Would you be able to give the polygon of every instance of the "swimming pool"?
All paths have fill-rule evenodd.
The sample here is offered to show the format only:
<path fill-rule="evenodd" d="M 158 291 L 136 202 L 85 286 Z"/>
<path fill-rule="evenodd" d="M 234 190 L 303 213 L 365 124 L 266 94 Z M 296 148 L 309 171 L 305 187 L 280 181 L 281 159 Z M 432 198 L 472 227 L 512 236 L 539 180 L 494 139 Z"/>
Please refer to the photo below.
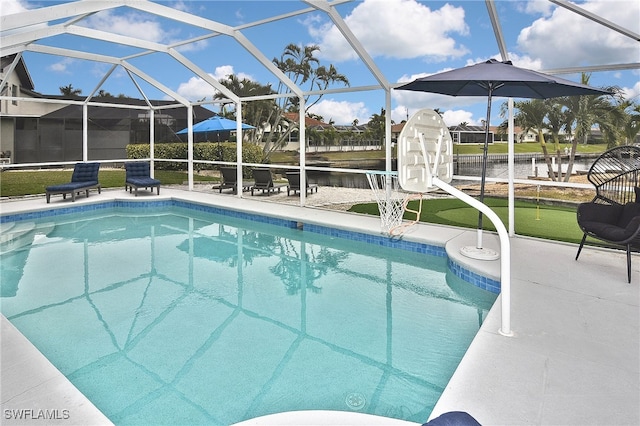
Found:
<path fill-rule="evenodd" d="M 77 214 L 44 217 L 20 222 L 28 246 L 14 242 L 2 256 L 2 313 L 116 424 L 155 423 L 228 424 L 269 413 L 305 409 L 350 410 L 424 422 L 496 297 L 452 275 L 444 255 L 426 255 L 430 248 L 412 244 L 401 250 L 355 240 L 382 237 L 353 235 L 320 227 L 304 226 L 292 221 L 203 209 L 183 202 L 105 204 Z"/>

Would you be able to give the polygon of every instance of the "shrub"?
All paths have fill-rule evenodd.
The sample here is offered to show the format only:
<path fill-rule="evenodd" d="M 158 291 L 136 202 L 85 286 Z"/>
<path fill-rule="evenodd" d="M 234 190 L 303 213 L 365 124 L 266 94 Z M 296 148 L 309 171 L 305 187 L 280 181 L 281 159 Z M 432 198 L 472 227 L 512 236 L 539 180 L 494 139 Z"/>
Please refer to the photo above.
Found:
<path fill-rule="evenodd" d="M 200 143 L 194 143 L 194 160 L 217 161 L 236 161 L 237 157 L 236 152 L 236 144 L 231 142 L 214 143 L 212 142 L 202 142 Z M 159 143 L 154 145 L 155 158 L 162 159 L 187 159 L 188 149 L 188 143 Z M 253 163 L 261 163 L 263 160 L 263 151 L 257 144 L 251 143 L 245 143 L 243 146 L 243 161 Z M 150 144 L 130 144 L 126 146 L 127 158 L 132 159 L 150 158 Z M 157 169 L 170 170 L 186 170 L 187 166 L 186 163 L 176 162 L 158 162 L 154 165 Z M 195 164 L 193 169 L 198 170 L 212 168 L 209 164 Z M 246 170 L 242 173 L 246 177 L 250 177 L 250 170 Z"/>

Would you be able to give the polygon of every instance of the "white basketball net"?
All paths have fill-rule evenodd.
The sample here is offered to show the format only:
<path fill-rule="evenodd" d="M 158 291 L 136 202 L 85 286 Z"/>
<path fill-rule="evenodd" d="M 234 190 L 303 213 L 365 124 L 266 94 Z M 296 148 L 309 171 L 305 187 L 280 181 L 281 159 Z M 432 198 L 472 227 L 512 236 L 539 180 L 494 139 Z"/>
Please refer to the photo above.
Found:
<path fill-rule="evenodd" d="M 400 228 L 402 224 L 402 220 L 408 198 L 411 194 L 402 191 L 398 182 L 398 178 L 397 174 L 391 174 L 367 173 L 367 177 L 371 188 L 375 196 L 379 208 L 382 232 L 393 235 L 395 230 Z"/>

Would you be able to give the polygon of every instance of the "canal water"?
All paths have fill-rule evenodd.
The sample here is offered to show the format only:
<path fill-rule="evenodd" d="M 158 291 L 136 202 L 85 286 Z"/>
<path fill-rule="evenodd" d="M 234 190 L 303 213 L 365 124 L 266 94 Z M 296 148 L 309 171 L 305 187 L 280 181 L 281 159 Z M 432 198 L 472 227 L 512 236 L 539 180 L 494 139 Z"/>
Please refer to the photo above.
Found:
<path fill-rule="evenodd" d="M 370 188 L 365 174 L 312 171 L 307 172 L 310 182 L 318 184 L 322 186 L 331 186 L 351 188 Z M 544 160 L 536 160 L 535 167 L 530 160 L 528 161 L 518 161 L 514 163 L 514 168 L 515 178 L 520 179 L 526 179 L 536 175 L 536 166 L 537 168 L 537 175 L 543 177 L 547 175 L 547 167 Z M 487 165 L 487 177 L 508 179 L 508 170 L 506 162 L 493 162 L 489 161 Z M 471 176 L 480 177 L 482 168 L 481 164 L 456 164 L 454 174 L 460 176 Z M 595 159 L 576 159 L 573 168 L 573 172 L 586 172 Z M 380 165 L 380 170 L 384 168 L 384 161 Z M 566 166 L 564 162 L 562 166 Z"/>

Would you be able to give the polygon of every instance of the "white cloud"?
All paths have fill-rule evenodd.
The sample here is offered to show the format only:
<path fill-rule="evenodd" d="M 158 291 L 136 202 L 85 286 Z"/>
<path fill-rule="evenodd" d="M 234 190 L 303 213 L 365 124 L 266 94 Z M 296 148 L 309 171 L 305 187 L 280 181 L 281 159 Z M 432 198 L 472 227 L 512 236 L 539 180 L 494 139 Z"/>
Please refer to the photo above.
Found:
<path fill-rule="evenodd" d="M 454 126 L 466 121 L 470 125 L 481 125 L 481 121 L 484 117 L 481 119 L 473 119 L 473 112 L 459 109 L 449 109 L 445 110 L 437 106 L 429 106 L 425 105 L 418 107 L 408 107 L 401 105 L 392 110 L 391 118 L 396 123 L 400 123 L 403 121 L 407 120 L 407 114 L 410 119 L 418 110 L 425 108 L 437 109 L 441 112 L 443 119 L 447 126 Z"/>
<path fill-rule="evenodd" d="M 524 13 L 531 14 L 537 14 L 548 15 L 552 12 L 553 8 L 553 4 L 547 0 L 531 0 L 523 3 L 516 3 L 516 8 Z"/>
<path fill-rule="evenodd" d="M 640 58 L 637 41 L 632 39 L 558 6 L 551 15 L 537 20 L 520 32 L 518 39 L 519 50 L 531 57 L 539 58 L 544 69 L 584 65 L 637 62 Z M 589 0 L 579 6 L 620 26 L 636 33 L 640 32 L 640 3 L 636 0 Z"/>
<path fill-rule="evenodd" d="M 206 82 L 201 77 L 193 76 L 188 81 L 180 83 L 177 90 L 177 93 L 193 101 L 205 98 L 210 98 L 215 95 L 216 91 Z M 235 74 L 233 66 L 229 65 L 225 65 L 216 68 L 214 73 L 209 73 L 210 76 L 217 80 L 227 79 L 229 75 Z M 239 73 L 236 75 L 239 80 L 245 79 L 254 80 L 250 75 L 243 73 Z"/>
<path fill-rule="evenodd" d="M 71 66 L 76 62 L 73 58 L 64 58 L 59 61 L 52 64 L 47 67 L 48 70 L 56 73 L 65 74 L 71 74 L 71 72 L 67 69 Z"/>
<path fill-rule="evenodd" d="M 190 12 L 190 8 L 181 0 L 177 1 L 176 1 L 171 4 L 171 7 L 177 10 L 186 12 Z"/>
<path fill-rule="evenodd" d="M 467 35 L 469 30 L 465 22 L 465 13 L 463 8 L 446 4 L 439 9 L 434 10 L 414 0 L 363 0 L 344 20 L 372 57 L 407 58 L 415 58 L 428 56 L 431 60 L 441 61 L 451 57 L 459 57 L 469 53 L 465 47 L 457 44 L 450 34 Z M 342 61 L 356 59 L 356 54 L 336 27 L 331 24 L 321 22 L 316 16 L 305 21 L 311 36 L 318 41 L 321 50 L 318 56 L 333 61 Z"/>
<path fill-rule="evenodd" d="M 338 125 L 348 125 L 353 123 L 356 118 L 361 125 L 369 121 L 371 114 L 363 102 L 359 102 L 337 101 L 333 99 L 323 99 L 314 106 L 310 108 L 310 112 L 323 117 L 324 121 L 328 123 L 331 121 Z"/>
<path fill-rule="evenodd" d="M 202 40 L 201 40 L 188 44 L 181 45 L 177 47 L 177 50 L 182 53 L 189 52 L 195 52 L 202 51 L 208 48 L 209 46 L 209 41 L 206 39 Z"/>
<path fill-rule="evenodd" d="M 13 0 L 2 0 L 2 7 L 0 7 L 0 16 L 8 15 L 18 13 L 25 11 L 29 9 L 27 1 Z"/>
<path fill-rule="evenodd" d="M 442 115 L 445 122 L 447 126 L 455 126 L 461 123 L 465 122 L 469 125 L 481 125 L 481 120 L 477 120 L 473 118 L 473 113 L 468 111 L 462 110 L 446 110 Z"/>
<path fill-rule="evenodd" d="M 159 22 L 149 18 L 145 15 L 134 12 L 123 14 L 118 14 L 111 10 L 107 10 L 95 14 L 89 17 L 86 21 L 82 21 L 81 24 L 85 24 L 92 28 L 140 39 L 155 42 L 159 42 L 164 41 L 171 37 L 171 32 L 165 30 Z"/>
<path fill-rule="evenodd" d="M 637 103 L 640 99 L 640 81 L 637 81 L 634 86 L 630 88 L 626 87 L 621 88 L 622 93 L 624 94 L 624 98 L 628 100 L 633 100 Z"/>
<path fill-rule="evenodd" d="M 513 64 L 515 66 L 522 68 L 533 70 L 542 70 L 542 61 L 539 59 L 532 58 L 526 55 L 522 56 L 515 53 L 509 52 L 509 59 Z M 487 60 L 491 59 L 495 59 L 501 61 L 502 59 L 499 53 L 495 53 L 495 54 L 489 57 L 470 59 L 467 60 L 465 66 L 468 66 L 487 61 Z"/>

